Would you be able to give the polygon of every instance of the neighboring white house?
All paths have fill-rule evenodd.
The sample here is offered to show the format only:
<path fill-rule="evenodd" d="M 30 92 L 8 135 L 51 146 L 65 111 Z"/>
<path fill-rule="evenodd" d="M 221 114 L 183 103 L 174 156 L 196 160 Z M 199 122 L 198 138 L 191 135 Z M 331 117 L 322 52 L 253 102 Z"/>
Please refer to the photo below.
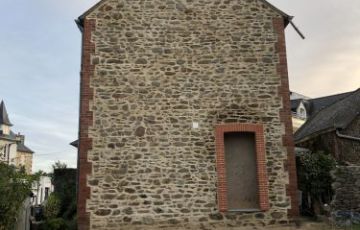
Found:
<path fill-rule="evenodd" d="M 32 187 L 32 191 L 34 196 L 32 205 L 40 205 L 45 201 L 47 200 L 50 194 L 54 191 L 54 187 L 49 176 L 41 176 L 39 181 L 34 183 Z"/>
<path fill-rule="evenodd" d="M 301 94 L 294 92 L 290 92 L 291 108 L 292 116 L 293 132 L 296 132 L 305 122 L 307 118 L 307 113 L 306 108 L 304 104 L 307 100 L 310 100 L 310 98 Z"/>
<path fill-rule="evenodd" d="M 10 128 L 14 125 L 10 121 L 9 116 L 6 109 L 5 104 L 2 100 L 0 106 L 0 162 L 7 164 L 16 166 L 17 168 L 24 167 L 27 174 L 32 174 L 32 166 L 33 156 L 34 152 L 25 145 L 25 136 L 20 134 L 21 133 L 15 134 Z"/>

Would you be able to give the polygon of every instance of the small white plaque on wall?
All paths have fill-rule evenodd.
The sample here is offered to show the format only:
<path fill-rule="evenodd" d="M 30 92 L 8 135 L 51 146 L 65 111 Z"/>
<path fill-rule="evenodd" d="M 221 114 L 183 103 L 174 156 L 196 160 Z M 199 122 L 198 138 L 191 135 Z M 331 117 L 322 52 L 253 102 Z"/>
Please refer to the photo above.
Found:
<path fill-rule="evenodd" d="M 198 129 L 199 127 L 199 123 L 197 122 L 192 122 L 192 128 L 194 129 Z"/>

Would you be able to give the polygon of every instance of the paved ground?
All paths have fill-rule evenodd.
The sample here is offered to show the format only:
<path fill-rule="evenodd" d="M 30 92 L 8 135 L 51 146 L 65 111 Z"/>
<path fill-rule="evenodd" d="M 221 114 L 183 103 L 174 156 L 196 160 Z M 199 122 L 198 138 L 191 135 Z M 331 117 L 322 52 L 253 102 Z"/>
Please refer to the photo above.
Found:
<path fill-rule="evenodd" d="M 302 221 L 300 224 L 300 226 L 275 226 L 263 228 L 258 228 L 258 230 L 360 230 L 360 226 L 342 227 L 344 228 L 337 227 L 333 225 L 325 223 L 314 222 Z M 243 228 L 245 229 L 240 229 L 243 230 L 251 230 L 249 229 Z"/>
<path fill-rule="evenodd" d="M 251 228 L 247 227 L 239 228 L 234 228 L 220 229 L 223 230 L 250 230 L 254 229 L 259 230 L 360 230 L 360 226 L 354 227 L 340 228 L 326 224 L 322 223 L 303 223 L 299 226 L 275 226 L 260 228 Z"/>
<path fill-rule="evenodd" d="M 293 226 L 271 226 L 260 228 L 262 227 L 250 227 L 222 228 L 217 228 L 217 230 L 360 230 L 360 226 L 354 227 L 340 228 L 325 223 L 313 222 L 302 222 L 301 221 L 300 226 L 291 225 Z M 189 228 L 177 228 L 175 229 L 171 228 L 171 230 L 190 230 Z M 144 228 L 136 228 L 134 229 L 130 229 L 132 230 L 145 230 Z M 146 230 L 159 230 L 159 229 L 146 228 Z M 191 228 L 191 230 L 199 230 L 201 229 L 195 229 Z M 165 228 L 160 229 L 167 230 L 166 226 Z"/>
<path fill-rule="evenodd" d="M 239 227 L 231 228 L 232 227 L 215 228 L 218 230 L 360 230 L 360 225 L 356 226 L 340 228 L 335 226 L 328 223 L 323 222 L 318 222 L 310 221 L 306 219 L 302 219 L 298 221 L 297 225 L 293 224 L 294 225 L 284 226 L 269 226 L 261 228 L 262 227 Z M 130 229 L 126 227 L 126 230 L 159 230 L 159 228 L 151 228 L 135 227 Z M 172 228 L 170 229 L 172 230 L 205 230 L 209 228 Z M 163 230 L 167 230 L 171 228 L 166 228 L 165 226 L 160 229 Z"/>

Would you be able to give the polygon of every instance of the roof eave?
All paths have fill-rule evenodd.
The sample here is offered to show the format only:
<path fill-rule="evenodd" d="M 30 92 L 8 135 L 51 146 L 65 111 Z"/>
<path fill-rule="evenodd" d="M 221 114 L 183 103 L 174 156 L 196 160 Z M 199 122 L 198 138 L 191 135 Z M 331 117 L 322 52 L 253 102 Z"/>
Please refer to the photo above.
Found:
<path fill-rule="evenodd" d="M 84 26 L 84 20 L 85 16 L 83 15 L 81 15 L 81 16 L 74 20 L 81 33 L 83 32 Z M 285 19 L 284 20 L 284 27 L 286 28 L 291 22 L 294 17 L 295 16 L 291 16 L 287 15 L 282 17 Z"/>
<path fill-rule="evenodd" d="M 12 123 L 8 122 L 3 122 L 2 125 L 6 125 L 12 127 L 14 125 Z"/>
<path fill-rule="evenodd" d="M 296 134 L 295 132 L 295 137 L 294 139 L 295 145 L 300 144 L 309 140 L 313 139 L 322 134 L 328 133 L 336 130 L 336 128 L 332 127 L 327 129 L 321 130 L 319 131 L 306 136 L 300 138 L 296 138 Z"/>
<path fill-rule="evenodd" d="M 72 142 L 71 141 L 70 145 L 75 147 L 78 148 L 79 142 L 79 140 L 76 140 Z"/>
<path fill-rule="evenodd" d="M 284 23 L 285 27 L 289 24 L 294 17 L 294 16 L 289 15 L 272 4 L 266 0 L 262 0 L 263 2 L 275 11 L 279 13 L 284 19 Z"/>
<path fill-rule="evenodd" d="M 11 142 L 16 143 L 16 140 L 15 139 L 11 139 L 11 137 L 7 137 L 3 136 L 0 135 L 0 140 L 6 140 Z"/>
<path fill-rule="evenodd" d="M 80 16 L 77 18 L 79 19 L 75 19 L 75 21 L 80 31 L 83 32 L 84 24 L 85 23 L 83 23 L 86 16 L 92 12 L 99 6 L 106 1 L 108 0 L 100 0 L 99 2 L 94 5 L 86 11 Z"/>
<path fill-rule="evenodd" d="M 18 149 L 18 152 L 23 153 L 28 153 L 33 154 L 36 153 L 32 151 L 32 150 L 20 151 Z"/>
<path fill-rule="evenodd" d="M 76 23 L 81 33 L 82 33 L 84 28 L 83 19 L 82 17 L 77 18 L 79 19 L 75 19 L 75 23 Z"/>
<path fill-rule="evenodd" d="M 93 6 L 76 19 L 75 20 L 76 23 L 80 31 L 83 32 L 84 25 L 83 23 L 86 16 L 92 12 L 100 5 L 107 0 L 101 0 Z M 263 0 L 263 2 L 276 11 L 284 18 L 284 22 L 285 28 L 291 22 L 294 17 L 294 16 L 289 15 L 265 0 Z"/>
<path fill-rule="evenodd" d="M 25 146 L 23 147 L 25 148 L 17 149 L 17 152 L 26 153 L 32 153 L 30 154 L 36 153 L 34 151 L 29 148 Z"/>
<path fill-rule="evenodd" d="M 294 17 L 295 16 L 287 16 L 289 15 L 285 16 L 283 14 L 284 22 L 284 28 L 286 28 L 291 22 Z"/>

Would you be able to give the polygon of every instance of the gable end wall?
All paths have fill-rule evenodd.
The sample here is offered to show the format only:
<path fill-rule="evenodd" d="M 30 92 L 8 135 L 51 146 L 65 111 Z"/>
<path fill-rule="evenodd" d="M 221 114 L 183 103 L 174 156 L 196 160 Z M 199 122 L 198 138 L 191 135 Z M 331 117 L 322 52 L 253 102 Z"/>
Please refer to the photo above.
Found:
<path fill-rule="evenodd" d="M 291 124 L 284 32 L 284 19 L 258 1 L 249 0 L 216 5 L 211 1 L 203 7 L 194 2 L 186 6 L 156 1 L 150 4 L 133 1 L 110 1 L 97 9 L 85 19 L 81 89 L 79 168 L 79 192 L 78 199 L 79 229 L 117 229 L 121 226 L 130 229 L 135 226 L 147 225 L 155 228 L 186 227 L 190 228 L 261 225 L 289 222 L 288 216 L 297 215 L 296 181 Z M 265 212 L 249 213 L 226 213 L 218 211 L 216 181 L 215 126 L 223 123 L 258 123 L 264 126 L 266 161 L 269 184 L 269 210 Z M 192 121 L 199 121 L 200 129 L 191 129 Z"/>

